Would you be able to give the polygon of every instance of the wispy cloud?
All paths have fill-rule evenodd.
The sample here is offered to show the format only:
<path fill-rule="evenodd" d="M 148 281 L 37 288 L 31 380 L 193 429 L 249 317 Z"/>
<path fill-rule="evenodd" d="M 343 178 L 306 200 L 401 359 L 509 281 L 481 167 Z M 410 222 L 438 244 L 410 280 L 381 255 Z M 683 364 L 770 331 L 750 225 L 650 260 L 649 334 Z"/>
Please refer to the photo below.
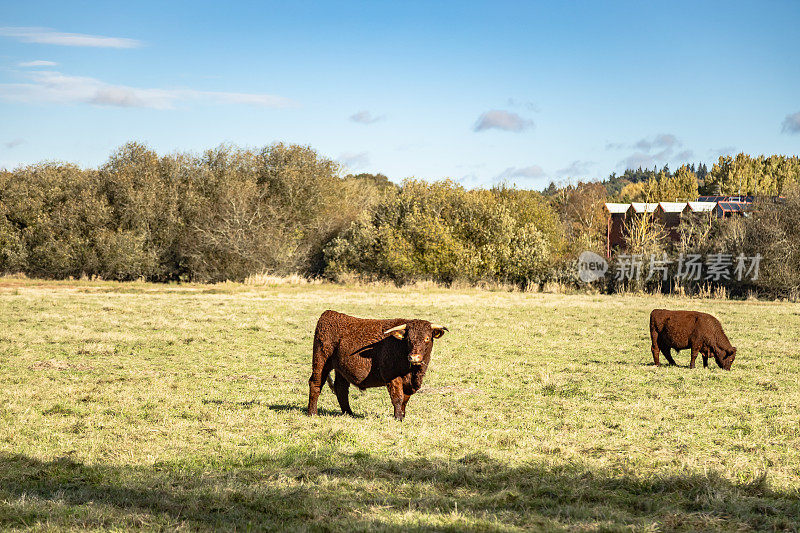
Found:
<path fill-rule="evenodd" d="M 56 62 L 41 60 L 36 60 L 34 61 L 22 62 L 18 63 L 18 67 L 50 67 L 58 65 Z"/>
<path fill-rule="evenodd" d="M 482 181 L 480 177 L 475 173 L 473 172 L 462 176 L 462 177 L 457 179 L 458 183 L 467 188 L 471 188 L 478 184 Z"/>
<path fill-rule="evenodd" d="M 472 130 L 476 132 L 492 129 L 496 129 L 515 132 L 520 132 L 533 127 L 534 125 L 533 121 L 524 118 L 515 113 L 502 110 L 491 110 L 482 114 L 478 119 Z"/>
<path fill-rule="evenodd" d="M 495 177 L 496 180 L 503 180 L 517 178 L 539 178 L 545 176 L 545 172 L 541 166 L 535 165 L 523 167 L 509 167 Z"/>
<path fill-rule="evenodd" d="M 385 119 L 385 115 L 375 116 L 370 112 L 366 110 L 362 110 L 350 116 L 350 120 L 357 123 L 368 125 Z"/>
<path fill-rule="evenodd" d="M 648 152 L 652 149 L 657 148 L 667 149 L 668 148 L 673 148 L 682 145 L 675 136 L 671 134 L 659 134 L 650 139 L 644 138 L 633 145 L 634 148 Z"/>
<path fill-rule="evenodd" d="M 25 143 L 26 142 L 24 139 L 19 138 L 6 142 L 2 144 L 8 149 L 12 149 L 16 147 Z"/>
<path fill-rule="evenodd" d="M 0 99 L 26 103 L 87 103 L 93 105 L 161 109 L 172 109 L 180 102 L 197 101 L 221 104 L 242 104 L 265 107 L 281 108 L 293 105 L 292 100 L 274 95 L 225 92 L 199 91 L 188 89 L 151 89 L 109 84 L 95 78 L 72 76 L 53 71 L 39 71 L 27 73 L 30 83 L 0 84 Z"/>
<path fill-rule="evenodd" d="M 695 156 L 694 151 L 692 150 L 685 150 L 680 152 L 676 155 L 676 159 L 681 162 L 685 162 L 694 158 Z"/>
<path fill-rule="evenodd" d="M 630 148 L 636 151 L 618 163 L 618 167 L 632 169 L 654 167 L 676 159 L 684 161 L 693 156 L 693 151 L 685 150 L 675 155 L 675 150 L 682 146 L 681 142 L 674 134 L 662 133 L 647 138 L 643 138 L 630 145 L 622 143 L 607 143 L 606 150 L 619 150 L 625 148 Z"/>
<path fill-rule="evenodd" d="M 786 116 L 782 124 L 782 132 L 790 134 L 800 134 L 800 110 L 799 112 L 792 114 Z"/>
<path fill-rule="evenodd" d="M 369 164 L 369 156 L 367 152 L 351 153 L 353 152 L 346 152 L 339 155 L 338 161 L 348 168 L 355 169 L 359 169 L 365 167 Z"/>
<path fill-rule="evenodd" d="M 558 176 L 579 177 L 584 177 L 588 174 L 590 167 L 596 163 L 591 161 L 574 160 L 571 164 L 564 168 L 557 170 L 556 173 Z"/>
<path fill-rule="evenodd" d="M 0 27 L 0 36 L 13 38 L 26 43 L 49 44 L 54 45 L 80 47 L 125 48 L 136 48 L 142 46 L 143 42 L 133 39 L 101 36 L 84 34 L 59 32 L 49 28 L 35 27 Z"/>
<path fill-rule="evenodd" d="M 623 167 L 627 169 L 648 168 L 657 166 L 658 162 L 654 156 L 643 152 L 635 152 L 620 162 L 617 166 Z"/>
<path fill-rule="evenodd" d="M 718 157 L 730 155 L 737 151 L 736 147 L 732 146 L 727 146 L 719 148 L 709 150 L 709 154 L 714 157 Z"/>

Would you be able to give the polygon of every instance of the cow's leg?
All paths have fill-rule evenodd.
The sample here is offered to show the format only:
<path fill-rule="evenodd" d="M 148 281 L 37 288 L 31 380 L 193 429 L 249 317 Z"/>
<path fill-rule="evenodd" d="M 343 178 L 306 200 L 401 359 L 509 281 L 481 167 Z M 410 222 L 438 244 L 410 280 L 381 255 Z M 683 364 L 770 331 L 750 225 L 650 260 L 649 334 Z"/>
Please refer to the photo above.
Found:
<path fill-rule="evenodd" d="M 673 366 L 677 365 L 671 354 L 671 348 L 667 345 L 661 344 L 660 348 L 663 353 L 669 364 L 669 365 Z M 677 349 L 676 351 L 676 355 L 678 353 Z"/>
<path fill-rule="evenodd" d="M 405 396 L 403 390 L 403 383 L 402 378 L 398 377 L 388 383 L 387 386 L 390 398 L 394 408 L 394 418 L 398 420 L 403 420 L 404 416 L 404 402 Z"/>
<path fill-rule="evenodd" d="M 707 352 L 703 352 L 702 354 L 703 364 L 704 368 L 708 368 L 708 362 L 709 356 Z"/>
<path fill-rule="evenodd" d="M 651 330 L 651 336 L 652 344 L 651 349 L 655 365 L 660 367 L 659 353 L 660 351 L 657 338 L 655 331 Z"/>
<path fill-rule="evenodd" d="M 691 349 L 690 369 L 694 369 L 695 367 L 695 363 L 699 350 L 700 349 L 696 346 L 692 346 Z"/>
<path fill-rule="evenodd" d="M 349 400 L 349 389 L 350 383 L 340 372 L 336 371 L 335 373 L 334 390 L 336 394 L 338 402 L 342 411 L 342 413 L 353 416 L 353 413 L 350 407 Z"/>
<path fill-rule="evenodd" d="M 327 379 L 332 367 L 331 353 L 333 352 L 332 347 L 324 345 L 320 339 L 315 338 L 314 343 L 312 359 L 312 373 L 309 379 L 309 399 L 307 411 L 308 416 L 312 416 L 317 414 L 317 403 L 323 384 Z"/>

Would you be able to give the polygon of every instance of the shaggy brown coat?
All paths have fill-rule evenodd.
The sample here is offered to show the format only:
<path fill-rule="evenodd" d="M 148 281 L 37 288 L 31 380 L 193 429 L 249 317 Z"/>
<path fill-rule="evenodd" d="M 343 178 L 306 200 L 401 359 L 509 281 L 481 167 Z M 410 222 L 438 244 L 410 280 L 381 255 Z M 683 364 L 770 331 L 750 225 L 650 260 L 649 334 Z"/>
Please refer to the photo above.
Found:
<path fill-rule="evenodd" d="M 670 365 L 676 365 L 669 351 L 674 348 L 678 352 L 683 349 L 691 348 L 691 357 L 690 368 L 694 368 L 698 352 L 702 354 L 704 367 L 708 367 L 708 357 L 713 356 L 719 367 L 729 371 L 736 355 L 736 348 L 732 346 L 724 332 L 720 323 L 714 316 L 706 313 L 691 311 L 673 311 L 662 309 L 656 309 L 651 312 L 650 319 L 651 348 L 655 364 L 660 367 L 659 352 L 663 352 Z"/>
<path fill-rule="evenodd" d="M 433 346 L 433 340 L 442 336 L 447 328 L 434 325 L 425 320 L 389 319 L 385 320 L 357 318 L 329 310 L 320 315 L 316 328 L 313 347 L 312 372 L 309 382 L 308 415 L 317 415 L 317 401 L 324 382 L 330 383 L 329 373 L 334 370 L 336 380 L 331 384 L 343 413 L 353 415 L 349 403 L 349 387 L 351 383 L 362 390 L 372 387 L 386 386 L 394 409 L 394 417 L 400 420 L 404 418 L 406 405 L 411 395 L 419 390 L 428 367 Z"/>

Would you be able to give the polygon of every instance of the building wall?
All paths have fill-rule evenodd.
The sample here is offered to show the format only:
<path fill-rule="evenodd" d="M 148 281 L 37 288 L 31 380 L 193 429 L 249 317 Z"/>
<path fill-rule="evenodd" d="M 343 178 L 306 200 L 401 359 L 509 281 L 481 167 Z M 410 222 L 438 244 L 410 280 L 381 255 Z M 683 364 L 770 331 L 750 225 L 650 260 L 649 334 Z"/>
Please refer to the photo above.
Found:
<path fill-rule="evenodd" d="M 678 230 L 681 220 L 681 213 L 677 212 L 666 212 L 660 211 L 658 214 L 658 219 L 664 226 L 670 239 L 674 242 L 678 241 L 680 237 Z"/>
<path fill-rule="evenodd" d="M 625 213 L 613 213 L 609 215 L 608 224 L 608 242 L 607 253 L 614 250 L 616 248 L 624 248 L 626 243 L 624 233 Z"/>

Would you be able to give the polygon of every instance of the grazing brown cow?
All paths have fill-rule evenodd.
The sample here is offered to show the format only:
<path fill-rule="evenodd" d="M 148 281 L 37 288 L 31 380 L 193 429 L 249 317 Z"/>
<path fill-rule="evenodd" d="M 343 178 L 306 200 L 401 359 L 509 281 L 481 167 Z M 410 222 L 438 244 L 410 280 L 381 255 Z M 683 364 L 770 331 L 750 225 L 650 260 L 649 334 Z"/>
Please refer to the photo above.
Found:
<path fill-rule="evenodd" d="M 655 364 L 660 367 L 659 352 L 663 352 L 670 365 L 676 365 L 669 351 L 674 348 L 678 352 L 684 349 L 691 348 L 690 368 L 694 368 L 698 352 L 702 354 L 704 367 L 708 367 L 708 357 L 713 356 L 719 367 L 729 371 L 735 358 L 737 348 L 732 346 L 724 332 L 720 323 L 714 316 L 706 313 L 691 311 L 673 311 L 662 309 L 656 309 L 651 312 L 650 319 L 650 331 L 652 343 L 652 352 Z"/>
<path fill-rule="evenodd" d="M 331 384 L 343 413 L 352 415 L 348 394 L 350 383 L 363 390 L 372 387 L 387 386 L 390 398 L 394 407 L 394 417 L 400 421 L 404 418 L 406 405 L 411 395 L 419 390 L 429 364 L 434 340 L 442 336 L 448 328 L 422 320 L 390 319 L 386 320 L 362 319 L 329 310 L 320 315 L 316 328 L 313 347 L 312 374 L 309 383 L 308 415 L 317 415 L 317 402 L 323 383 L 327 380 L 330 385 L 329 373 L 334 370 L 336 380 Z"/>

